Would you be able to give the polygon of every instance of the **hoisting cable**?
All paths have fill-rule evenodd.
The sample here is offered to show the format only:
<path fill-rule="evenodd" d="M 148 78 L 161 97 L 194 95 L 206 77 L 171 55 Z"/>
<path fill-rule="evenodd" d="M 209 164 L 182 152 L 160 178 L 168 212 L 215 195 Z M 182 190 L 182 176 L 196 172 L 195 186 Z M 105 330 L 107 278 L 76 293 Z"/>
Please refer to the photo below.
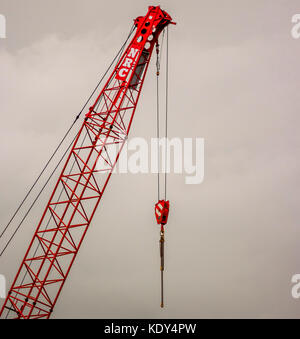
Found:
<path fill-rule="evenodd" d="M 169 203 L 166 199 L 167 185 L 167 174 L 166 176 L 167 168 L 167 127 L 168 97 L 167 92 L 168 94 L 168 45 L 167 47 L 167 57 L 166 80 L 166 105 L 165 138 L 166 142 L 165 153 L 165 195 L 165 200 L 160 200 L 160 154 L 159 150 L 160 130 L 159 97 L 159 83 L 160 67 L 160 63 L 162 52 L 162 47 L 159 51 L 159 43 L 157 40 L 156 47 L 157 60 L 156 63 L 156 71 L 157 79 L 156 83 L 157 91 L 157 134 L 158 172 L 157 181 L 158 179 L 158 202 L 155 207 L 155 211 L 158 224 L 161 224 L 159 245 L 160 249 L 160 260 L 161 282 L 161 308 L 165 307 L 164 306 L 164 247 L 165 243 L 164 230 L 164 226 L 167 221 L 169 209 Z M 164 29 L 162 40 L 162 46 L 163 46 L 165 31 Z M 168 29 L 167 31 L 167 38 L 168 36 Z M 168 44 L 168 38 L 166 43 Z"/>
<path fill-rule="evenodd" d="M 157 114 L 157 118 L 156 116 L 157 122 L 157 166 L 158 172 L 157 176 L 158 186 L 158 201 L 160 198 L 160 164 L 161 166 L 160 159 L 159 145 L 160 135 L 160 105 L 159 88 L 159 84 L 160 68 L 161 58 L 163 47 L 164 42 L 165 30 L 163 32 L 162 38 L 161 49 L 158 40 L 156 43 L 156 53 L 157 57 L 156 64 L 156 76 L 157 74 L 156 81 L 156 87 L 157 107 L 156 106 Z"/>
<path fill-rule="evenodd" d="M 120 58 L 123 51 L 134 30 L 135 30 L 135 24 L 131 28 L 129 33 L 124 43 L 105 72 L 87 100 L 79 113 L 78 113 L 70 127 L 67 131 L 55 150 L 40 173 L 35 181 L 25 196 L 9 221 L 0 235 L 0 240 L 8 229 L 10 225 L 25 202 L 45 171 L 65 140 L 76 123 L 89 102 L 97 90 L 111 68 L 117 59 Z M 38 194 L 33 203 L 30 207 L 12 235 L 4 247 L 0 254 L 1 257 L 4 252 L 16 234 L 20 227 L 35 204 L 44 189 L 45 188 L 67 152 L 75 140 L 77 136 L 76 135 L 62 157 L 57 165 Z"/>
<path fill-rule="evenodd" d="M 157 72 L 156 73 L 156 86 L 157 92 L 156 90 L 157 104 L 156 111 L 157 109 L 157 118 L 156 116 L 157 122 L 157 179 L 158 187 L 157 185 L 158 195 L 158 201 L 160 198 L 160 157 L 159 148 L 160 128 L 160 124 L 159 105 L 159 81 L 160 69 L 159 50 L 159 43 L 157 40 L 156 47 L 156 52 L 157 56 L 156 67 Z"/>
<path fill-rule="evenodd" d="M 157 114 L 156 118 L 157 120 L 157 184 L 158 202 L 160 198 L 160 154 L 159 150 L 160 130 L 160 120 L 159 107 L 160 109 L 159 102 L 159 86 L 160 64 L 160 58 L 159 41 L 157 41 L 156 44 L 156 54 L 157 58 L 156 63 L 156 94 L 157 108 L 156 106 Z M 163 282 L 163 268 L 164 270 L 163 263 L 163 235 L 161 231 L 161 235 L 159 243 L 160 247 L 160 258 L 161 262 L 160 266 L 161 276 L 161 307 L 163 307 L 163 302 L 164 298 L 163 291 L 164 287 Z"/>
<path fill-rule="evenodd" d="M 166 105 L 165 109 L 166 113 L 165 120 L 165 201 L 167 198 L 167 160 L 168 156 L 167 152 L 168 148 L 167 146 L 168 140 L 168 92 L 169 88 L 168 84 L 169 80 L 169 64 L 168 66 L 169 60 L 169 36 L 168 25 L 166 28 L 166 41 L 167 45 L 166 50 Z"/>

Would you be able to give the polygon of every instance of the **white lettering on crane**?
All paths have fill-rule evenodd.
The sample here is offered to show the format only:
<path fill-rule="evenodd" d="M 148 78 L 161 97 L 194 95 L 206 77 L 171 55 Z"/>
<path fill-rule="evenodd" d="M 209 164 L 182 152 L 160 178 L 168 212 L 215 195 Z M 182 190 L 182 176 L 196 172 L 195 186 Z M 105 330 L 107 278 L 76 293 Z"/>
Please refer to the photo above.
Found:
<path fill-rule="evenodd" d="M 131 49 L 129 53 L 128 52 L 128 57 L 134 59 L 136 56 L 139 50 L 140 49 L 132 48 Z"/>
<path fill-rule="evenodd" d="M 116 79 L 123 81 L 125 81 L 134 62 L 139 52 L 139 50 L 140 49 L 131 47 L 120 68 L 118 72 L 117 71 Z"/>
<path fill-rule="evenodd" d="M 125 67 L 130 68 L 133 61 L 133 59 L 127 58 L 126 58 L 122 66 L 123 67 Z"/>
<path fill-rule="evenodd" d="M 128 73 L 129 69 L 128 69 L 123 68 L 119 70 L 118 75 L 118 76 L 122 78 L 126 78 L 126 77 Z"/>

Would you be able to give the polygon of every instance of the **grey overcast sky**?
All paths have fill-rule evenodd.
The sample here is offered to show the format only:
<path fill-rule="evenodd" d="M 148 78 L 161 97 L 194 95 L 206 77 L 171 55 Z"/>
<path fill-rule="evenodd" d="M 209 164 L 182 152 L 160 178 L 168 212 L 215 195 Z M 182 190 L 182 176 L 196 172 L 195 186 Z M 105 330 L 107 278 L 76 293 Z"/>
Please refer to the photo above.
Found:
<path fill-rule="evenodd" d="M 185 185 L 184 175 L 170 174 L 168 188 L 171 210 L 166 236 L 166 309 L 159 308 L 159 277 L 158 228 L 155 224 L 153 209 L 157 192 L 156 176 L 126 174 L 113 176 L 64 288 L 54 313 L 53 318 L 231 318 L 236 317 L 259 318 L 300 317 L 300 300 L 293 299 L 291 293 L 291 277 L 300 271 L 299 179 L 300 69 L 299 65 L 300 41 L 291 37 L 292 16 L 300 11 L 299 0 L 197 0 L 149 2 L 142 0 L 111 1 L 93 0 L 0 0 L 0 11 L 7 19 L 7 39 L 0 39 L 0 148 L 1 160 L 0 225 L 5 225 L 53 150 L 123 42 L 135 17 L 146 14 L 148 5 L 158 5 L 167 10 L 178 24 L 170 28 L 170 104 L 169 137 L 201 137 L 205 139 L 205 178 L 201 185 Z M 4 256 L 0 258 L 0 272 L 11 283 L 30 240 L 49 194 L 49 188 Z M 155 137 L 155 64 L 152 60 L 131 131 L 131 137 Z"/>

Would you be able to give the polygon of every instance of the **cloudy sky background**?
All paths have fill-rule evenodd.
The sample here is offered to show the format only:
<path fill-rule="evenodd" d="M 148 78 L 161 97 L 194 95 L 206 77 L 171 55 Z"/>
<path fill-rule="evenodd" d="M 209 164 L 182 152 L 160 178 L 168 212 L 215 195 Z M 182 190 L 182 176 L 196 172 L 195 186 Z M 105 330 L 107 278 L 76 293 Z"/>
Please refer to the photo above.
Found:
<path fill-rule="evenodd" d="M 168 188 L 171 210 L 167 233 L 165 286 L 166 309 L 160 310 L 159 260 L 158 245 L 159 230 L 154 221 L 153 206 L 157 198 L 156 175 L 114 175 L 111 180 L 55 309 L 54 318 L 164 318 L 300 317 L 300 301 L 291 297 L 291 276 L 300 272 L 299 181 L 299 128 L 300 40 L 291 38 L 292 16 L 300 11 L 299 1 L 293 0 L 163 1 L 159 3 L 140 0 L 112 1 L 84 0 L 1 0 L 0 11 L 7 18 L 7 40 L 0 40 L 0 144 L 1 164 L 0 221 L 2 229 L 49 157 L 125 39 L 135 17 L 146 14 L 148 5 L 162 5 L 179 25 L 170 27 L 170 104 L 169 137 L 205 137 L 205 179 L 201 185 L 185 185 L 184 175 L 170 174 Z M 10 284 L 17 270 L 49 195 L 48 190 L 18 234 L 13 244 L 0 259 L 0 273 L 5 275 Z M 155 138 L 155 63 L 152 59 L 131 132 L 131 137 Z"/>

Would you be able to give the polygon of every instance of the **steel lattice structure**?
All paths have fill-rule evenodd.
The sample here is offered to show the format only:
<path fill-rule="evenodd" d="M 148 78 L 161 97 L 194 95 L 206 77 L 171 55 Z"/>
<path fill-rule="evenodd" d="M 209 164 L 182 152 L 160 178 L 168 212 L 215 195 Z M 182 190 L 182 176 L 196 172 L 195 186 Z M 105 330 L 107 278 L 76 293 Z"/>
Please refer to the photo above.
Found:
<path fill-rule="evenodd" d="M 76 137 L 60 175 L 17 274 L 13 282 L 0 314 L 1 317 L 29 319 L 46 318 L 50 317 L 87 231 L 104 192 L 128 135 L 154 47 L 162 30 L 172 21 L 171 17 L 159 7 L 150 6 L 146 16 L 135 19 L 136 30 L 133 38 L 126 48 L 95 102 L 90 108 Z"/>

